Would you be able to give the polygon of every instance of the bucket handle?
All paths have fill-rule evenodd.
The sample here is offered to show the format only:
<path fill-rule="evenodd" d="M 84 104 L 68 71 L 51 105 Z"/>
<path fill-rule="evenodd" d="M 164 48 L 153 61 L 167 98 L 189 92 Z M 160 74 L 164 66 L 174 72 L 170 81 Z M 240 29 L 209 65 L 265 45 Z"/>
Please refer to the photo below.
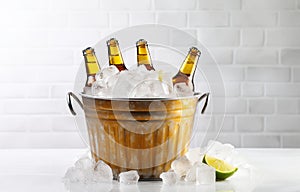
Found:
<path fill-rule="evenodd" d="M 72 114 L 72 115 L 76 116 L 76 113 L 73 108 L 71 100 L 71 97 L 77 102 L 82 109 L 83 109 L 83 105 L 82 103 L 76 95 L 72 92 L 68 92 L 67 95 L 67 102 L 69 109 Z"/>
<path fill-rule="evenodd" d="M 82 103 L 76 95 L 72 92 L 68 92 L 67 95 L 67 103 L 70 111 L 72 115 L 76 116 L 76 112 L 74 110 L 73 105 L 72 107 L 71 97 L 77 102 L 82 109 L 83 109 L 83 105 Z M 204 113 L 206 109 L 208 104 L 209 94 L 210 93 L 205 93 L 199 97 L 198 102 L 199 102 L 203 99 L 205 98 L 205 102 L 201 111 L 201 115 L 202 114 Z"/>
<path fill-rule="evenodd" d="M 206 98 L 205 101 L 205 102 L 201 111 L 201 115 L 202 114 L 204 113 L 206 109 L 208 104 L 209 94 L 210 93 L 205 93 L 199 97 L 198 101 L 199 103 L 202 99 Z"/>

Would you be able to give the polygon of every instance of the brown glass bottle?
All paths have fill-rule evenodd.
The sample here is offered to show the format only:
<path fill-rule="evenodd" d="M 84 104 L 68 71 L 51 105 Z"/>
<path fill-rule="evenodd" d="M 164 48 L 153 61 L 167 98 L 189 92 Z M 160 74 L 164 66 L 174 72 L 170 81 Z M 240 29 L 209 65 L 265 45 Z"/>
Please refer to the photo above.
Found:
<path fill-rule="evenodd" d="M 147 41 L 143 39 L 141 39 L 136 42 L 137 52 L 137 65 L 139 66 L 143 65 L 145 66 L 147 70 L 155 70 L 152 64 L 152 63 L 149 50 L 148 47 Z"/>
<path fill-rule="evenodd" d="M 89 47 L 82 51 L 83 53 L 84 58 L 85 62 L 86 72 L 87 74 L 87 78 L 85 86 L 87 87 L 91 87 L 93 82 L 95 82 L 96 81 L 95 76 L 100 70 L 100 66 L 99 64 L 93 48 Z"/>
<path fill-rule="evenodd" d="M 124 63 L 119 46 L 119 45 L 118 41 L 114 38 L 111 38 L 111 39 L 107 41 L 108 51 L 109 61 L 109 65 L 113 65 L 117 67 L 119 70 L 120 71 L 127 70 L 127 69 Z"/>
<path fill-rule="evenodd" d="M 177 74 L 172 78 L 173 84 L 174 85 L 177 83 L 181 83 L 181 82 L 185 83 L 189 86 L 191 86 L 192 90 L 194 90 L 194 86 L 193 81 L 194 74 L 199 57 L 201 53 L 196 47 L 191 47 L 188 54 L 185 59 L 180 68 Z"/>

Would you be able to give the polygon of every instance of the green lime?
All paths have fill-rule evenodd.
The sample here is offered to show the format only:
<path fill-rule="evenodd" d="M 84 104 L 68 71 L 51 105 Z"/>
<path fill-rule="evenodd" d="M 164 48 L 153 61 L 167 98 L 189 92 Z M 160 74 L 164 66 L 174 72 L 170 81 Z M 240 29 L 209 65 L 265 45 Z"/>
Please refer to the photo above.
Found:
<path fill-rule="evenodd" d="M 233 175 L 233 174 L 239 169 L 227 163 L 222 160 L 206 155 L 205 155 L 203 159 L 203 163 L 204 163 L 214 168 L 215 168 L 216 172 L 216 179 L 217 181 L 224 180 L 229 177 Z"/>

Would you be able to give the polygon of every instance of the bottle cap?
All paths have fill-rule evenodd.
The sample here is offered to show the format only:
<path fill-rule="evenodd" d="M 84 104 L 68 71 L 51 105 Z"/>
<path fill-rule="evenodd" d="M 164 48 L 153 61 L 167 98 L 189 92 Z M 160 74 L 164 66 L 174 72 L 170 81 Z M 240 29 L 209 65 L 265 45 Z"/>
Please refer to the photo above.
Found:
<path fill-rule="evenodd" d="M 191 47 L 189 51 L 192 55 L 197 55 L 198 57 L 201 53 L 199 49 L 195 47 Z"/>
<path fill-rule="evenodd" d="M 91 47 L 89 47 L 87 48 L 82 51 L 83 53 L 83 55 L 94 53 L 94 49 Z"/>
<path fill-rule="evenodd" d="M 112 38 L 108 40 L 107 43 L 108 46 L 117 46 L 118 44 L 118 40 L 114 39 L 116 38 Z"/>
<path fill-rule="evenodd" d="M 143 39 L 140 39 L 136 42 L 136 46 L 145 45 L 147 45 L 147 41 Z"/>

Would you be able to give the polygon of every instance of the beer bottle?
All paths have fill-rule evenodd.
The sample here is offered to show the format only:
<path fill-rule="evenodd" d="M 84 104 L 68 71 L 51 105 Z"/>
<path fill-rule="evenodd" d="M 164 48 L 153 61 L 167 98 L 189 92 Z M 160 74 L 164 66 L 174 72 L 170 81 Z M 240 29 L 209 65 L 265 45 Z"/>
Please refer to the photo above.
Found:
<path fill-rule="evenodd" d="M 86 71 L 87 75 L 87 80 L 85 86 L 87 87 L 91 87 L 93 82 L 97 81 L 96 80 L 95 78 L 96 72 L 97 74 L 100 70 L 100 67 L 97 59 L 93 48 L 89 47 L 82 51 L 83 53 L 84 58 L 85 62 Z"/>
<path fill-rule="evenodd" d="M 107 41 L 108 51 L 109 61 L 109 65 L 113 65 L 117 67 L 119 71 L 127 70 L 127 69 L 124 63 L 119 46 L 119 45 L 118 41 L 114 38 L 111 38 L 111 39 Z"/>
<path fill-rule="evenodd" d="M 180 68 L 177 74 L 172 78 L 173 84 L 174 85 L 177 83 L 181 83 L 181 82 L 185 83 L 194 91 L 193 77 L 199 57 L 201 53 L 196 47 L 191 47 L 188 54 L 185 59 Z"/>
<path fill-rule="evenodd" d="M 153 67 L 151 60 L 150 53 L 148 49 L 148 45 L 146 40 L 142 39 L 141 39 L 136 42 L 137 52 L 137 62 L 138 66 L 144 65 L 145 66 L 147 70 L 156 70 Z"/>

